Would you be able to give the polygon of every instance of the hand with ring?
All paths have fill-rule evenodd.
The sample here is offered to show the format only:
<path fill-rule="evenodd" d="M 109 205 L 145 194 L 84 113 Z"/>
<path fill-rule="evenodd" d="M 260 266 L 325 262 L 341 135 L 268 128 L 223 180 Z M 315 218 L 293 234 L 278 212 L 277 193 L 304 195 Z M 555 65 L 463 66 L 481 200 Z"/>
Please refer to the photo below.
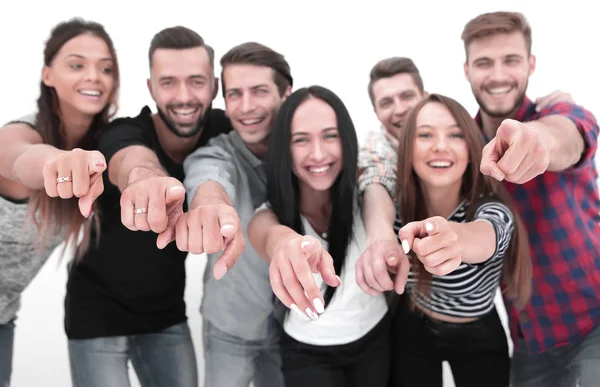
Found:
<path fill-rule="evenodd" d="M 173 177 L 165 176 L 163 177 L 152 177 L 138 180 L 130 184 L 123 190 L 120 201 L 121 209 L 121 219 L 124 226 L 133 231 L 152 231 L 158 234 L 162 233 L 168 230 L 174 231 L 175 225 L 179 217 L 183 212 L 183 205 L 185 198 L 185 190 L 182 183 Z"/>
<path fill-rule="evenodd" d="M 103 192 L 104 187 L 103 185 L 102 174 L 106 168 L 106 162 L 104 156 L 99 151 L 87 151 L 77 148 L 64 152 L 53 159 L 46 162 L 43 168 L 44 186 L 47 195 L 51 197 L 59 197 L 63 199 L 68 199 L 74 197 L 79 198 L 79 208 L 82 215 L 87 218 L 91 214 L 92 206 L 97 197 Z"/>

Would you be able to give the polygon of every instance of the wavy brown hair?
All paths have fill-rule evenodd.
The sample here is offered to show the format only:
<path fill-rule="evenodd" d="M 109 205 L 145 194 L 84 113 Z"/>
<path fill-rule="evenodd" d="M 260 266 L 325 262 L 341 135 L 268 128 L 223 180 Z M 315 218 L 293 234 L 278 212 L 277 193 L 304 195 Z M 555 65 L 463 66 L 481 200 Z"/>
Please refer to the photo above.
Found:
<path fill-rule="evenodd" d="M 429 103 L 440 103 L 450 112 L 461 129 L 468 148 L 470 162 L 463 176 L 460 194 L 462 199 L 468 200 L 467 219 L 471 220 L 478 203 L 483 198 L 493 197 L 499 200 L 511 210 L 515 224 L 510 246 L 504 258 L 503 269 L 503 278 L 506 286 L 504 291 L 507 296 L 515 300 L 519 307 L 523 307 L 529 300 L 531 293 L 532 269 L 528 238 L 524 224 L 510 196 L 503 183 L 481 173 L 479 169 L 484 142 L 480 129 L 464 107 L 455 100 L 439 94 L 430 94 L 413 109 L 407 118 L 406 125 L 399 135 L 398 168 L 398 184 L 399 209 L 403 224 L 423 220 L 431 216 L 429 212 L 419 178 L 413 168 L 413 145 L 416 134 L 417 118 L 422 107 Z M 432 276 L 417 259 L 411 259 L 412 263 L 419 262 L 412 265 L 417 278 L 417 287 L 422 291 L 429 292 Z"/>
<path fill-rule="evenodd" d="M 98 209 L 95 202 L 93 206 L 94 215 L 87 220 L 80 212 L 78 206 L 78 199 L 74 197 L 68 200 L 49 197 L 44 190 L 37 190 L 30 195 L 29 206 L 29 213 L 38 230 L 38 245 L 41 251 L 46 247 L 50 237 L 56 235 L 65 229 L 65 247 L 72 242 L 76 244 L 83 225 L 83 238 L 81 242 L 76 248 L 76 257 L 80 257 L 87 249 L 90 243 L 92 223 L 99 231 Z M 102 39 L 107 45 L 113 61 L 113 71 L 114 85 L 109 98 L 109 102 L 102 111 L 95 115 L 85 136 L 75 147 L 87 150 L 95 150 L 98 138 L 103 128 L 117 111 L 117 99 L 120 80 L 116 53 L 112 40 L 100 23 L 75 18 L 60 23 L 53 28 L 45 46 L 44 55 L 44 66 L 51 66 L 56 55 L 67 42 L 76 37 L 85 34 L 91 35 Z M 36 129 L 40 134 L 44 143 L 51 145 L 59 149 L 66 150 L 66 138 L 64 128 L 64 119 L 61 115 L 60 104 L 60 98 L 57 94 L 55 88 L 46 86 L 42 80 L 40 84 L 40 95 L 37 101 L 38 112 L 36 119 Z"/>

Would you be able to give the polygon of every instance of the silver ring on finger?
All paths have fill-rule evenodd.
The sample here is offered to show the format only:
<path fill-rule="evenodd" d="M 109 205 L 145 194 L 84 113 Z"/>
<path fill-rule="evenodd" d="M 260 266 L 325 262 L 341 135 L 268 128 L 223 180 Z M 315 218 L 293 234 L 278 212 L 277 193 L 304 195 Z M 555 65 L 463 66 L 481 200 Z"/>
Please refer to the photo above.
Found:
<path fill-rule="evenodd" d="M 134 214 L 140 214 L 147 213 L 147 208 L 143 207 L 138 208 L 134 209 Z"/>
<path fill-rule="evenodd" d="M 71 176 L 68 176 L 64 177 L 58 177 L 56 180 L 57 184 L 68 182 L 72 182 L 72 180 Z"/>

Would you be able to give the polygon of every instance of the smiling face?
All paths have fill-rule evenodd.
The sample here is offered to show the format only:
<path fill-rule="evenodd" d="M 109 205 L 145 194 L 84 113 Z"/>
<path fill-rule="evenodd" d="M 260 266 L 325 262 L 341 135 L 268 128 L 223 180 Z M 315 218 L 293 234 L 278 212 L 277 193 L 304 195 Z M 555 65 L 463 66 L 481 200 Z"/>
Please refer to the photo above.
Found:
<path fill-rule="evenodd" d="M 67 41 L 56 54 L 49 66 L 44 66 L 42 76 L 43 81 L 46 86 L 54 88 L 63 115 L 81 115 L 90 118 L 101 112 L 109 103 L 115 85 L 115 81 L 113 72 L 114 60 L 106 43 L 103 39 L 90 34 L 82 34 Z"/>
<path fill-rule="evenodd" d="M 208 53 L 205 47 L 195 47 L 187 49 L 157 49 L 153 54 L 152 60 L 151 75 L 148 85 L 152 97 L 156 103 L 158 112 L 169 129 L 179 137 L 192 137 L 196 135 L 202 130 L 204 118 L 215 96 L 216 86 Z"/>
<path fill-rule="evenodd" d="M 380 79 L 373 83 L 372 90 L 375 112 L 381 124 L 385 127 L 386 131 L 396 138 L 398 138 L 400 131 L 404 125 L 409 112 L 413 108 L 423 99 L 423 95 L 416 84 L 411 74 L 405 73 L 401 73 L 390 77 Z"/>
<path fill-rule="evenodd" d="M 223 78 L 226 112 L 231 121 L 232 125 L 246 144 L 251 145 L 266 143 L 275 119 L 283 101 L 289 94 L 289 90 L 281 97 L 273 76 L 273 69 L 269 67 L 245 64 L 231 64 L 226 66 L 223 72 Z"/>
<path fill-rule="evenodd" d="M 342 147 L 338 129 L 337 117 L 333 108 L 321 99 L 311 97 L 300 104 L 294 113 L 291 123 L 291 150 L 293 170 L 298 179 L 299 185 L 305 185 L 316 191 L 326 191 L 332 187 L 341 171 L 343 162 Z"/>
<path fill-rule="evenodd" d="M 423 187 L 427 190 L 436 189 L 446 189 L 458 192 L 455 188 L 461 186 L 463 177 L 469 161 L 468 147 L 462 130 L 449 110 L 439 102 L 429 102 L 424 105 L 419 112 L 416 119 L 416 128 L 413 146 L 413 168 Z"/>
<path fill-rule="evenodd" d="M 535 68 L 535 57 L 528 54 L 527 44 L 524 36 L 520 31 L 511 33 L 499 33 L 473 40 L 469 45 L 467 51 L 467 63 L 465 63 L 465 76 L 470 83 L 474 95 L 482 111 L 489 116 L 497 118 L 504 118 L 509 117 L 517 111 L 524 100 L 529 78 Z"/>

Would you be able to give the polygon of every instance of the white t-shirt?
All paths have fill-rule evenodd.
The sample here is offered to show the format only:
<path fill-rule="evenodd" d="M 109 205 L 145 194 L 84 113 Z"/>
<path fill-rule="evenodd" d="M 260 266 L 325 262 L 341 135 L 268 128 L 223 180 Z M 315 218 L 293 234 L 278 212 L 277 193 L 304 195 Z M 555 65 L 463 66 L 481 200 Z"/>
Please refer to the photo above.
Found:
<path fill-rule="evenodd" d="M 373 296 L 367 294 L 357 285 L 355 270 L 357 260 L 366 249 L 366 233 L 358 207 L 354 214 L 354 221 L 353 236 L 341 273 L 336 273 L 340 276 L 342 284 L 338 286 L 330 303 L 316 321 L 307 320 L 293 312 L 287 314 L 284 324 L 284 329 L 287 334 L 296 340 L 311 345 L 339 345 L 353 342 L 361 338 L 376 326 L 386 314 L 388 309 L 387 302 L 383 293 Z M 324 248 L 328 249 L 328 244 L 313 229 L 307 220 L 302 216 L 303 227 L 306 233 L 318 239 Z M 320 273 L 313 274 L 317 284 L 324 294 L 327 285 L 323 281 Z"/>

